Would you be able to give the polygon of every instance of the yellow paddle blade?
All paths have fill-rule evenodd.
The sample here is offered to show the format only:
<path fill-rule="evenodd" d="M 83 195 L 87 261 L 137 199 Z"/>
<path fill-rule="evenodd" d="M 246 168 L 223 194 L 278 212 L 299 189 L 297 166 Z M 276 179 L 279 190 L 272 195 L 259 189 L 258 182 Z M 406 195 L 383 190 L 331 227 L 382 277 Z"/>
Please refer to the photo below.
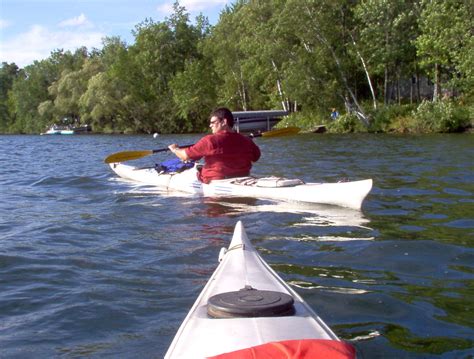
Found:
<path fill-rule="evenodd" d="M 112 163 L 123 162 L 137 159 L 153 154 L 153 150 L 143 150 L 141 151 L 125 151 L 112 154 L 106 157 L 104 161 L 106 163 Z"/>
<path fill-rule="evenodd" d="M 261 133 L 262 137 L 273 137 L 289 135 L 296 134 L 300 131 L 300 128 L 296 127 L 285 127 L 287 128 L 283 128 L 269 131 Z"/>

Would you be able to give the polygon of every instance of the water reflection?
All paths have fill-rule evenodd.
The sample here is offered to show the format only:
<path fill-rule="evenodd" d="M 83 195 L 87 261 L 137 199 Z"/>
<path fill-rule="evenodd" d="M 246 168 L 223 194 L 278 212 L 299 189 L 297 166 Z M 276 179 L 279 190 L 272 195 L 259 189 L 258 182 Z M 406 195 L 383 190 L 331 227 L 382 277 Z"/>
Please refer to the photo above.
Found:
<path fill-rule="evenodd" d="M 204 215 L 210 218 L 221 217 L 234 217 L 244 213 L 287 213 L 300 215 L 300 219 L 290 225 L 295 227 L 310 226 L 341 226 L 356 227 L 371 230 L 366 224 L 370 222 L 361 211 L 354 210 L 336 206 L 291 202 L 276 201 L 245 197 L 201 197 L 194 194 L 190 194 L 181 192 L 164 190 L 154 186 L 139 184 L 118 178 L 112 180 L 126 184 L 128 188 L 125 191 L 127 195 L 148 197 L 154 195 L 165 197 L 180 198 L 199 198 L 202 205 L 199 214 Z M 350 240 L 350 238 L 337 238 L 329 239 L 326 240 Z"/>
<path fill-rule="evenodd" d="M 365 229 L 371 229 L 365 226 L 369 221 L 362 213 L 362 212 L 335 206 L 276 201 L 254 199 L 252 198 L 205 198 L 204 202 L 208 207 L 213 209 L 212 213 L 219 215 L 234 215 L 240 213 L 260 213 L 264 212 L 273 213 L 283 213 L 300 214 L 299 220 L 290 224 L 295 227 L 304 226 L 346 226 L 359 227 Z"/>

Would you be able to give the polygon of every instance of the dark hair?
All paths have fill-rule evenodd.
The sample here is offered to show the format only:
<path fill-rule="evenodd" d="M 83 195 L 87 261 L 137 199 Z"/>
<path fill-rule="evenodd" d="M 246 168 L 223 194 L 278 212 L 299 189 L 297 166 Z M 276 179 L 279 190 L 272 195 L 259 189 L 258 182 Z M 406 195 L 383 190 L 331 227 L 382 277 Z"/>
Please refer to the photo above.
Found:
<path fill-rule="evenodd" d="M 229 127 L 233 127 L 234 123 L 234 118 L 232 113 L 228 108 L 222 107 L 223 108 L 218 108 L 212 111 L 210 118 L 214 117 L 214 116 L 222 120 L 226 119 L 227 120 L 227 124 Z"/>

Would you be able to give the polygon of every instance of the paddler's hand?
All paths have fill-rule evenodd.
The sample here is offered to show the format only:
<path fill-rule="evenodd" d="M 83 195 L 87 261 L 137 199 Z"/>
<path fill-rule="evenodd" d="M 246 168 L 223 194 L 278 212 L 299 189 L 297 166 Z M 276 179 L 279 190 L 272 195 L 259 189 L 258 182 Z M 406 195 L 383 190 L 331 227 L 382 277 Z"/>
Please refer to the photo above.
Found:
<path fill-rule="evenodd" d="M 189 158 L 184 148 L 178 148 L 180 147 L 176 144 L 173 144 L 168 146 L 169 150 L 179 158 L 183 161 L 185 161 L 189 160 Z"/>
<path fill-rule="evenodd" d="M 168 146 L 169 150 L 173 153 L 175 153 L 176 150 L 180 148 L 179 147 L 177 144 L 172 144 Z"/>

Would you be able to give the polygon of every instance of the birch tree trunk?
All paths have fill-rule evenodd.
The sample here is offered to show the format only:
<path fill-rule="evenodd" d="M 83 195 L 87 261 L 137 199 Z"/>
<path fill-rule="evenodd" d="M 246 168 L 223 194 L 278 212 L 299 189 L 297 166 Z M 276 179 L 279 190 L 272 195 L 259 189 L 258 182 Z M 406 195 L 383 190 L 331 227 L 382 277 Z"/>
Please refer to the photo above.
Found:
<path fill-rule="evenodd" d="M 341 62 L 339 58 L 331 45 L 318 29 L 316 27 L 315 31 L 315 35 L 318 39 L 330 52 L 333 59 L 336 64 L 337 71 L 342 81 L 346 91 L 349 95 L 352 100 L 353 104 L 356 108 L 355 112 L 357 116 L 363 123 L 366 127 L 369 125 L 369 121 L 362 108 L 358 102 L 356 97 L 354 93 L 349 85 L 347 78 L 342 68 Z M 352 109 L 353 106 L 350 104 L 347 105 Z"/>
<path fill-rule="evenodd" d="M 366 63 L 364 59 L 359 51 L 352 33 L 350 33 L 351 39 L 357 54 L 362 64 L 370 89 L 372 97 L 374 110 L 378 109 L 377 108 L 377 104 L 374 90 L 373 86 L 368 69 L 367 68 Z"/>
<path fill-rule="evenodd" d="M 279 74 L 278 68 L 276 64 L 272 58 L 271 63 L 272 61 L 272 66 L 274 71 L 277 75 L 277 81 L 276 79 L 278 93 L 280 97 L 283 110 L 290 112 L 289 106 L 289 102 L 287 98 L 285 98 L 283 90 L 282 91 L 281 80 Z"/>
<path fill-rule="evenodd" d="M 441 89 L 440 80 L 440 76 L 439 72 L 440 72 L 438 63 L 435 63 L 434 76 L 434 86 L 433 97 L 433 101 L 438 101 L 440 97 Z"/>

